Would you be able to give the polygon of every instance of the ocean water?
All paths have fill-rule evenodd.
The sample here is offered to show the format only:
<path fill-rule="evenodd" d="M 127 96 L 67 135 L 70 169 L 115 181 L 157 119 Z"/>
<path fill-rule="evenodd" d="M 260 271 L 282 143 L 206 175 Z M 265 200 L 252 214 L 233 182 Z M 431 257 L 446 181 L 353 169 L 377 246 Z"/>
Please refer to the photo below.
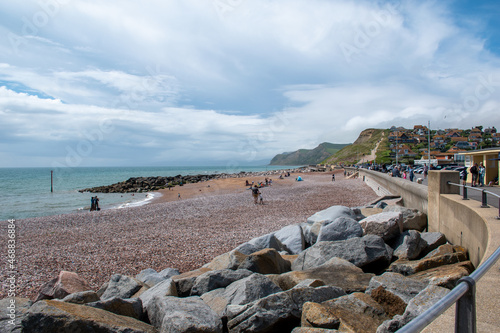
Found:
<path fill-rule="evenodd" d="M 236 173 L 242 171 L 253 172 L 294 168 L 289 166 L 254 166 L 233 168 L 229 170 L 225 167 L 202 167 L 101 167 L 61 168 L 53 170 L 53 192 L 51 192 L 51 168 L 0 168 L 0 220 L 17 219 L 81 212 L 89 210 L 91 196 L 97 195 L 92 193 L 81 193 L 77 190 L 97 186 L 108 185 L 127 180 L 132 177 L 167 176 L 225 173 Z M 133 195 L 128 193 L 98 194 L 101 209 L 112 209 L 146 204 L 153 199 L 153 193 L 137 193 Z"/>

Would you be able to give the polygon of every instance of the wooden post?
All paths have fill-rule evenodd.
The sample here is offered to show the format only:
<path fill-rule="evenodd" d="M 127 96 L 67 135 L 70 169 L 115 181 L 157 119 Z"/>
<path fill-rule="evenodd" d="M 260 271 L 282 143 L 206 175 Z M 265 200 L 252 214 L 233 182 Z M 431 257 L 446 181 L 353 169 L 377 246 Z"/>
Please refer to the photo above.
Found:
<path fill-rule="evenodd" d="M 51 192 L 53 192 L 53 170 L 51 170 Z"/>

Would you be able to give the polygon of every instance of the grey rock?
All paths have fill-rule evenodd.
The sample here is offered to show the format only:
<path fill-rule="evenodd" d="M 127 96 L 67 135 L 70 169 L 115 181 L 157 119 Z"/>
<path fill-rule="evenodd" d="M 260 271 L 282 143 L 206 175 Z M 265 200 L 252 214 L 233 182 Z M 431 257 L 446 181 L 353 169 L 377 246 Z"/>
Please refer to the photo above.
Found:
<path fill-rule="evenodd" d="M 15 297 L 13 298 L 5 298 L 0 300 L 0 333 L 23 333 L 21 323 L 32 304 L 32 301 L 24 298 Z"/>
<path fill-rule="evenodd" d="M 84 305 L 100 309 L 120 315 L 142 320 L 144 319 L 144 314 L 142 302 L 139 298 L 135 298 L 123 299 L 115 297 L 107 300 L 92 302 Z"/>
<path fill-rule="evenodd" d="M 146 309 L 148 305 L 152 300 L 156 296 L 178 296 L 178 295 L 175 283 L 170 278 L 157 284 L 151 288 L 143 292 L 139 297 L 142 302 L 143 308 Z"/>
<path fill-rule="evenodd" d="M 128 276 L 123 275 L 119 274 L 113 274 L 109 282 L 108 286 L 106 290 L 101 297 L 101 301 L 115 297 L 122 298 L 129 298 L 133 296 L 142 286 L 141 282 Z"/>
<path fill-rule="evenodd" d="M 79 292 L 71 294 L 62 299 L 62 301 L 72 303 L 78 304 L 82 304 L 99 301 L 100 299 L 97 293 L 93 291 L 86 291 L 82 292 Z"/>
<path fill-rule="evenodd" d="M 391 320 L 386 321 L 377 328 L 377 333 L 382 333 L 395 332 L 432 306 L 449 293 L 448 289 L 432 285 L 429 285 L 417 295 L 409 302 L 403 315 L 397 315 Z"/>
<path fill-rule="evenodd" d="M 359 237 L 363 237 L 363 230 L 360 225 L 357 221 L 349 217 L 339 217 L 332 222 L 321 227 L 318 237 L 318 242 L 325 241 L 330 241 L 345 240 L 350 238 Z"/>
<path fill-rule="evenodd" d="M 249 270 L 245 269 L 232 270 L 230 269 L 224 269 L 222 270 L 218 270 L 206 272 L 201 275 L 197 277 L 191 290 L 191 295 L 194 296 L 198 295 L 200 296 L 212 290 L 220 288 L 224 288 L 228 286 L 234 282 L 240 280 L 249 276 L 253 274 L 253 272 Z"/>
<path fill-rule="evenodd" d="M 312 224 L 316 222 L 324 222 L 329 223 L 333 221 L 339 217 L 349 217 L 354 219 L 355 215 L 353 211 L 348 207 L 336 205 L 316 213 L 307 219 L 307 223 Z"/>
<path fill-rule="evenodd" d="M 255 238 L 246 243 L 244 243 L 237 247 L 235 250 L 243 254 L 248 255 L 261 250 L 268 248 L 272 248 L 278 251 L 285 251 L 289 252 L 288 248 L 277 238 L 275 236 L 273 232 L 269 234 Z"/>
<path fill-rule="evenodd" d="M 369 216 L 359 222 L 364 231 L 365 234 L 371 234 L 376 235 L 383 238 L 384 241 L 389 241 L 394 238 L 398 236 L 403 230 L 402 219 L 402 214 L 398 212 L 384 212 Z"/>
<path fill-rule="evenodd" d="M 241 262 L 238 267 L 238 269 L 244 269 L 249 270 L 253 272 L 264 274 L 279 274 L 290 271 L 291 265 L 289 261 L 282 258 L 280 254 L 276 250 L 271 248 L 267 248 L 253 253 L 249 255 L 244 259 Z"/>
<path fill-rule="evenodd" d="M 353 238 L 342 241 L 328 242 L 320 242 L 299 254 L 297 258 L 292 265 L 292 270 L 304 270 L 320 266 L 332 258 L 336 257 L 344 259 L 361 268 L 368 266 L 378 265 L 382 267 L 389 264 L 392 257 L 392 253 L 390 253 L 387 246 L 381 237 L 374 235 L 367 235 L 360 238 Z"/>
<path fill-rule="evenodd" d="M 422 232 L 421 235 L 422 239 L 425 240 L 428 245 L 424 250 L 423 252 L 426 254 L 436 249 L 440 246 L 446 244 L 446 239 L 445 235 L 439 232 Z"/>
<path fill-rule="evenodd" d="M 392 205 L 384 208 L 384 212 L 398 212 L 402 214 L 403 231 L 410 230 L 415 230 L 422 231 L 427 228 L 427 216 L 423 213 L 415 209 L 411 209 L 401 206 L 396 205 Z"/>
<path fill-rule="evenodd" d="M 166 278 L 151 268 L 147 268 L 149 269 L 142 270 L 139 274 L 137 274 L 135 278 L 140 281 L 147 285 L 149 287 L 151 287 L 160 282 L 166 279 Z"/>
<path fill-rule="evenodd" d="M 377 202 L 374 206 L 374 208 L 378 208 L 383 209 L 387 207 L 388 206 L 386 202 L 382 201 Z"/>
<path fill-rule="evenodd" d="M 421 238 L 421 236 L 419 232 L 415 230 L 407 230 L 400 234 L 394 244 L 394 251 L 393 255 L 401 259 L 407 259 L 412 260 L 418 258 L 422 252 L 427 246 L 427 242 Z"/>
<path fill-rule="evenodd" d="M 82 305 L 54 300 L 43 300 L 33 304 L 27 312 L 22 322 L 23 332 L 51 333 L 58 332 L 89 332 L 112 333 L 153 333 L 157 332 L 154 327 L 136 319 L 129 317 L 117 315 L 108 311 L 91 307 L 86 305 Z"/>
<path fill-rule="evenodd" d="M 300 288 L 294 288 L 284 292 L 274 294 L 258 300 L 245 307 L 227 312 L 228 320 L 228 328 L 230 332 L 265 332 L 290 331 L 299 324 L 301 314 L 304 303 L 309 302 L 321 302 L 339 297 L 345 295 L 344 291 L 336 287 L 326 286 L 315 288 L 310 287 Z"/>
<path fill-rule="evenodd" d="M 391 272 L 387 272 L 379 276 L 375 276 L 370 280 L 368 288 L 366 289 L 366 293 L 371 295 L 372 291 L 376 289 L 381 286 L 386 290 L 398 297 L 407 304 L 417 295 L 429 285 L 427 283 L 408 278 L 400 274 Z"/>
<path fill-rule="evenodd" d="M 160 332 L 196 332 L 219 333 L 223 333 L 223 327 L 222 322 L 218 315 L 198 296 L 193 296 L 184 298 L 180 298 L 169 296 L 156 296 L 149 304 L 147 308 L 148 317 L 153 326 L 157 328 Z"/>
<path fill-rule="evenodd" d="M 304 236 L 302 228 L 300 225 L 291 225 L 285 227 L 274 233 L 275 237 L 283 244 L 288 248 L 290 254 L 298 254 L 304 250 L 306 245 Z"/>
<path fill-rule="evenodd" d="M 160 276 L 161 276 L 167 279 L 177 275 L 180 275 L 180 273 L 177 269 L 171 268 L 167 268 L 159 272 Z"/>

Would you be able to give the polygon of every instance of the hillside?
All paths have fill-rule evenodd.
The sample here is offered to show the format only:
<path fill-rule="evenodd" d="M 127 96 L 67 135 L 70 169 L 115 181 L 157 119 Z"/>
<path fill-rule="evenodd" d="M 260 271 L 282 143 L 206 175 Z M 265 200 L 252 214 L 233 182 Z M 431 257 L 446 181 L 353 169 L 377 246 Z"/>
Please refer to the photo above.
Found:
<path fill-rule="evenodd" d="M 367 129 L 362 131 L 356 141 L 352 144 L 345 147 L 331 156 L 322 161 L 322 164 L 337 164 L 341 163 L 346 164 L 352 164 L 362 160 L 364 156 L 371 155 L 373 150 L 381 139 L 385 139 L 381 141 L 386 141 L 387 139 L 388 130 L 378 129 Z M 382 133 L 387 132 L 384 134 Z"/>
<path fill-rule="evenodd" d="M 341 149 L 348 145 L 344 144 L 335 144 L 324 142 L 317 147 L 313 149 L 301 149 L 293 152 L 278 154 L 271 160 L 270 165 L 302 165 L 317 164 L 336 153 Z"/>

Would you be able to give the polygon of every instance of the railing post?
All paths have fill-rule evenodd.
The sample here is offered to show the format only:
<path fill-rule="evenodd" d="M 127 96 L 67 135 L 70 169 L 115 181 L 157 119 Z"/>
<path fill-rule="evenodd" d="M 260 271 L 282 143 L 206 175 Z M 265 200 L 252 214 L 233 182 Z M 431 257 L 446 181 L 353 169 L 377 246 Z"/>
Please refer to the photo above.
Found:
<path fill-rule="evenodd" d="M 456 284 L 463 282 L 467 283 L 468 287 L 468 291 L 458 300 L 456 304 L 455 323 L 455 333 L 476 333 L 476 314 L 475 293 L 475 289 L 476 283 L 474 279 L 468 276 L 467 276 L 460 279 Z"/>
<path fill-rule="evenodd" d="M 468 200 L 467 193 L 467 188 L 465 184 L 463 186 L 463 200 Z"/>
<path fill-rule="evenodd" d="M 482 190 L 482 203 L 481 208 L 489 208 L 489 206 L 487 204 L 487 194 L 485 190 Z"/>

